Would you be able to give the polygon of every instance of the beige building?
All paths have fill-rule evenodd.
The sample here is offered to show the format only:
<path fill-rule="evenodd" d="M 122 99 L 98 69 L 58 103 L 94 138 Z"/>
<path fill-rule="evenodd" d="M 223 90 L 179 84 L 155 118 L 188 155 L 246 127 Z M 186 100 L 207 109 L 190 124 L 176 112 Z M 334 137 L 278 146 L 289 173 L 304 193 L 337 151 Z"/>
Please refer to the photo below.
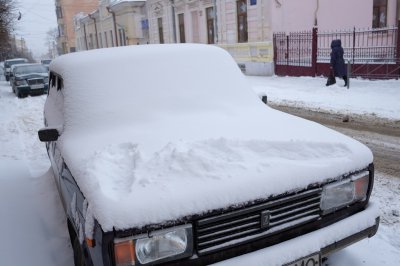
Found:
<path fill-rule="evenodd" d="M 74 17 L 77 13 L 82 12 L 86 13 L 94 10 L 97 6 L 99 0 L 55 0 L 56 12 L 58 28 L 58 34 L 57 43 L 58 53 L 63 54 L 76 51 L 75 31 L 74 22 Z"/>
<path fill-rule="evenodd" d="M 86 15 L 82 13 L 76 15 L 75 20 L 75 29 L 77 37 L 77 47 L 79 51 L 100 48 L 120 46 L 131 45 L 145 44 L 149 43 L 146 1 L 119 0 L 115 1 L 105 0 L 101 0 L 95 10 Z"/>
<path fill-rule="evenodd" d="M 271 0 L 147 0 L 148 10 L 150 38 L 150 43 L 182 43 L 186 42 L 193 43 L 215 44 L 227 50 L 235 59 L 241 68 L 249 74 L 258 75 L 268 75 L 273 73 L 273 57 L 272 34 L 270 16 L 270 8 Z"/>

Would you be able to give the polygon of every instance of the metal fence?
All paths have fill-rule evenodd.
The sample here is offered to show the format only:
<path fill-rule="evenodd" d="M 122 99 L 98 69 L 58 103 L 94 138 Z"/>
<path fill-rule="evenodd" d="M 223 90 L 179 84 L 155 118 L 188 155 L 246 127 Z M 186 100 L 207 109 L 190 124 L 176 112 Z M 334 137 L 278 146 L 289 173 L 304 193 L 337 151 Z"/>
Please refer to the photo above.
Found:
<path fill-rule="evenodd" d="M 309 44 L 312 43 L 312 31 L 305 31 L 303 32 L 292 32 L 287 35 L 282 32 L 274 34 L 274 43 L 277 50 L 276 56 L 277 55 L 276 59 L 278 64 L 283 64 L 297 66 L 302 66 L 311 67 L 312 63 L 311 59 L 312 57 L 312 46 Z"/>
<path fill-rule="evenodd" d="M 292 75 L 296 76 L 303 75 L 324 75 L 329 73 L 329 66 L 332 40 L 340 39 L 345 52 L 344 59 L 352 64 L 352 75 L 355 75 L 370 78 L 400 78 L 400 51 L 399 24 L 397 27 L 391 27 L 375 29 L 356 29 L 318 32 L 315 28 L 311 31 L 296 32 L 292 32 L 288 34 L 282 32 L 274 33 L 274 53 L 275 73 L 278 75 Z"/>
<path fill-rule="evenodd" d="M 331 49 L 330 45 L 332 40 L 339 39 L 341 40 L 343 49 L 345 50 L 344 58 L 351 61 L 353 64 L 378 63 L 385 62 L 389 63 L 390 62 L 394 63 L 396 61 L 397 39 L 397 27 L 387 27 L 389 28 L 369 29 L 358 29 L 324 32 L 318 32 L 318 49 L 317 62 L 329 62 Z"/>

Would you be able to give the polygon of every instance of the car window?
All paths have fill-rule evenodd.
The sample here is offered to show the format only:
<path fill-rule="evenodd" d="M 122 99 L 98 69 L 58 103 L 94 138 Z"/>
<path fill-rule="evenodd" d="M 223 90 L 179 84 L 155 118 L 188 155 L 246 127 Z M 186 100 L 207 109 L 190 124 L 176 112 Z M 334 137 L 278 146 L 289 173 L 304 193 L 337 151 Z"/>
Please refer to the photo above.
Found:
<path fill-rule="evenodd" d="M 57 74 L 53 72 L 50 72 L 48 97 L 45 104 L 45 119 L 48 127 L 63 127 L 64 123 L 64 118 L 63 114 L 64 104 L 63 79 Z"/>
<path fill-rule="evenodd" d="M 12 65 L 26 63 L 27 61 L 22 59 L 20 60 L 6 61 L 5 64 L 6 67 L 8 68 L 12 66 Z"/>
<path fill-rule="evenodd" d="M 47 69 L 42 65 L 30 65 L 28 66 L 19 66 L 14 68 L 14 73 L 20 75 L 35 73 L 47 73 Z"/>

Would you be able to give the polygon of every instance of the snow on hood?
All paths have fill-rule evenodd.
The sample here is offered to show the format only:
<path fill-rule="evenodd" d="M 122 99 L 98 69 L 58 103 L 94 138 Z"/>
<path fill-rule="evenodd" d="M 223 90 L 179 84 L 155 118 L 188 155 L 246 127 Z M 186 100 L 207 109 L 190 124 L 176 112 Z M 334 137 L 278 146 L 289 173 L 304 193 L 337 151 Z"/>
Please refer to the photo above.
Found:
<path fill-rule="evenodd" d="M 248 85 L 236 64 L 228 53 L 219 48 L 203 45 L 150 45 L 142 46 L 105 49 L 62 56 L 52 62 L 50 68 L 64 78 L 64 89 L 60 91 L 50 90 L 49 100 L 57 93 L 63 93 L 64 107 L 51 109 L 53 117 L 61 117 L 57 112 L 62 112 L 65 122 L 59 145 L 65 160 L 89 204 L 89 208 L 104 230 L 125 229 L 177 219 L 190 215 L 239 204 L 307 187 L 311 183 L 320 182 L 367 167 L 372 161 L 372 153 L 367 147 L 352 139 L 318 124 L 274 110 L 263 104 Z M 49 119 L 49 126 L 58 126 L 56 119 Z M 52 108 L 48 100 L 45 108 Z"/>
<path fill-rule="evenodd" d="M 31 77 L 44 77 L 42 78 L 48 77 L 48 74 L 46 73 L 31 73 L 27 74 L 17 74 L 15 75 L 16 77 L 25 78 L 25 79 Z"/>

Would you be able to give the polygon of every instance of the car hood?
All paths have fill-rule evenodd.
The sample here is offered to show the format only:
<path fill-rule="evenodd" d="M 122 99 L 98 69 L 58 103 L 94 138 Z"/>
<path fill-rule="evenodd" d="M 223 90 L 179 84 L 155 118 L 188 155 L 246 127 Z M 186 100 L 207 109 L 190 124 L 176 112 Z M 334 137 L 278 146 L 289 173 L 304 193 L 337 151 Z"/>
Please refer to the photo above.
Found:
<path fill-rule="evenodd" d="M 48 74 L 42 73 L 30 73 L 32 74 L 16 75 L 15 74 L 15 78 L 18 79 L 25 79 L 40 78 L 44 78 L 48 77 Z"/>
<path fill-rule="evenodd" d="M 66 162 L 89 203 L 90 211 L 102 226 L 103 230 L 137 228 L 150 224 L 159 223 L 230 206 L 243 204 L 259 199 L 264 199 L 290 191 L 305 189 L 308 185 L 327 181 L 367 167 L 373 160 L 371 151 L 364 145 L 348 137 L 315 123 L 273 110 L 265 106 L 260 115 L 254 114 L 253 119 L 243 116 L 230 121 L 227 117 L 215 117 L 211 120 L 204 117 L 183 117 L 167 123 L 146 124 L 146 130 L 126 127 L 114 128 L 108 132 L 95 132 L 88 137 L 78 139 L 76 135 L 67 132 L 61 137 L 60 142 Z"/>

